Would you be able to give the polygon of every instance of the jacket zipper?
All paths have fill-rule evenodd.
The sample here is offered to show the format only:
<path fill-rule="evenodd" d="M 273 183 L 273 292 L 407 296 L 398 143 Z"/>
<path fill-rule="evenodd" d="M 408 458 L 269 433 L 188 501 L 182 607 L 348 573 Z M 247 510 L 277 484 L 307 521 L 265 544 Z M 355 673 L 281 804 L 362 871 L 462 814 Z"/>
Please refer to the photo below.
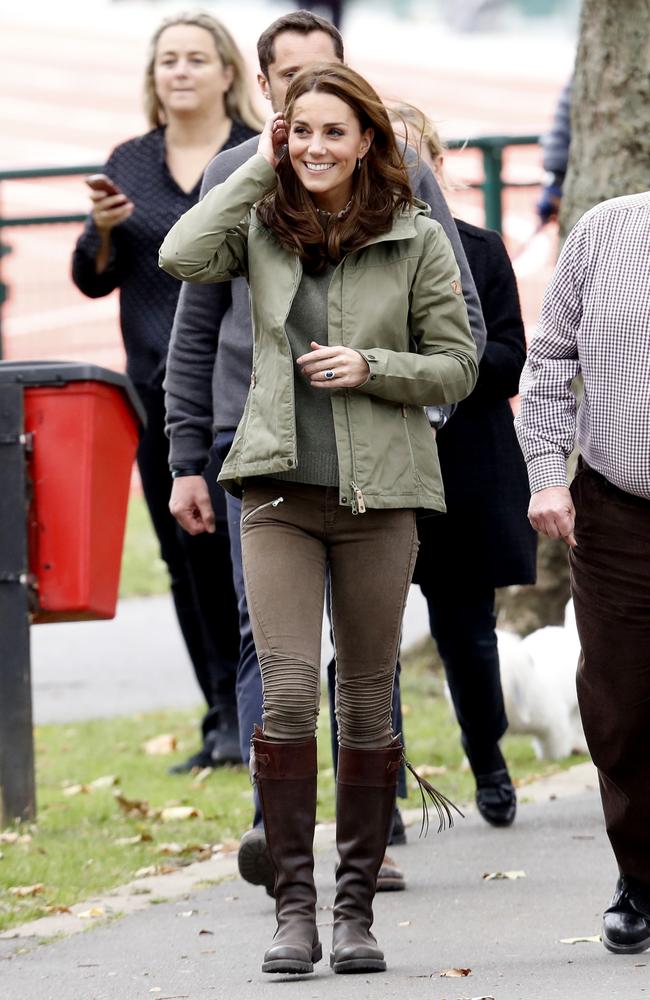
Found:
<path fill-rule="evenodd" d="M 353 515 L 366 513 L 366 509 L 364 497 L 362 491 L 354 480 L 350 483 L 352 491 L 351 509 Z"/>
<path fill-rule="evenodd" d="M 284 502 L 284 498 L 281 496 L 273 500 L 257 506 L 253 510 L 246 514 L 242 520 L 242 524 L 246 523 L 251 517 L 267 507 L 271 507 L 275 508 L 279 506 L 280 503 Z"/>

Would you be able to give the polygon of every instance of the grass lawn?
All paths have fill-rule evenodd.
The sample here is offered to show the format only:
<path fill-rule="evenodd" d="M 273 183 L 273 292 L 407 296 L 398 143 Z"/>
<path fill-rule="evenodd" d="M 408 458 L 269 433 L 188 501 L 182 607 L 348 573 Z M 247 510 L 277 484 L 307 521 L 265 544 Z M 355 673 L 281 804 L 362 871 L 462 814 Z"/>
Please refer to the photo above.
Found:
<path fill-rule="evenodd" d="M 0 930 L 36 918 L 56 907 L 69 905 L 129 881 L 139 869 L 159 864 L 182 865 L 199 858 L 204 847 L 237 837 L 250 825 L 251 791 L 247 771 L 241 766 L 220 769 L 198 784 L 194 776 L 168 777 L 165 769 L 195 747 L 199 712 L 166 712 L 120 719 L 36 728 L 38 803 L 38 823 L 14 828 L 0 837 Z M 411 763 L 445 768 L 445 772 L 428 778 L 459 805 L 473 797 L 472 776 L 463 768 L 456 724 L 441 693 L 441 676 L 431 669 L 430 653 L 419 651 L 406 656 L 402 678 L 405 725 Z M 537 762 L 527 738 L 505 738 L 504 745 L 514 778 L 522 781 L 575 763 L 577 758 L 550 764 Z M 319 821 L 334 819 L 334 783 L 329 748 L 329 723 L 324 709 L 319 727 Z M 145 741 L 169 732 L 178 740 L 178 751 L 168 756 L 148 756 L 143 749 Z M 194 807 L 202 815 L 189 819 L 165 822 L 156 811 L 178 805 Z M 65 789 L 113 775 L 119 784 L 70 795 Z M 139 815 L 127 815 L 114 796 L 116 792 L 132 802 L 146 802 Z M 42 884 L 43 888 L 34 896 L 17 897 L 10 889 Z M 419 805 L 419 793 L 411 788 L 408 807 Z M 170 856 L 160 851 L 161 844 L 177 844 Z M 10 843 L 15 832 L 20 839 Z"/>
<path fill-rule="evenodd" d="M 158 543 L 152 527 L 148 511 L 143 497 L 132 495 L 129 501 L 120 583 L 120 598 L 135 596 L 148 596 L 164 593 L 170 588 L 166 567 L 160 556 Z"/>

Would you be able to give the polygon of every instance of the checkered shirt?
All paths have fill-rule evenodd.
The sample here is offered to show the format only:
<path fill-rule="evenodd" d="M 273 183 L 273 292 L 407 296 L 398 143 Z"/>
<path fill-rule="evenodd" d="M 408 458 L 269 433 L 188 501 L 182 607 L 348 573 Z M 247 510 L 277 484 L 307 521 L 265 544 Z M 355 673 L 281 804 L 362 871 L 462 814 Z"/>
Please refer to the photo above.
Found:
<path fill-rule="evenodd" d="M 567 486 L 566 461 L 573 448 L 577 430 L 577 444 L 587 463 L 624 491 L 650 499 L 650 192 L 605 201 L 584 215 L 571 232 L 560 256 L 553 279 L 546 292 L 538 331 L 531 344 L 520 385 L 521 407 L 515 426 L 527 464 L 531 493 L 552 486 Z M 584 396 L 579 408 L 570 384 L 580 371 L 584 380 Z"/>

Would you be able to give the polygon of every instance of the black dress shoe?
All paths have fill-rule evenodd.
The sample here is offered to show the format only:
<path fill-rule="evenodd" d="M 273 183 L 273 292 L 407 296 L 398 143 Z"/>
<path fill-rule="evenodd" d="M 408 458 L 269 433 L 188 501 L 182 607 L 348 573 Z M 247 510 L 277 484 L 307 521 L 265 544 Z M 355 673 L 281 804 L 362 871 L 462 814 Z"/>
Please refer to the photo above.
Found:
<path fill-rule="evenodd" d="M 510 826 L 515 819 L 517 802 L 515 790 L 513 786 L 507 769 L 501 769 L 482 775 L 476 775 L 476 801 L 479 812 L 488 823 L 495 826 Z"/>
<path fill-rule="evenodd" d="M 614 953 L 623 954 L 633 954 L 640 953 L 650 948 L 650 920 L 636 909 L 630 897 L 629 889 L 624 876 L 618 878 L 615 892 L 611 904 L 603 914 L 602 929 L 602 940 L 606 949 Z"/>
<path fill-rule="evenodd" d="M 276 871 L 267 848 L 264 828 L 259 826 L 251 829 L 242 836 L 238 853 L 238 867 L 241 877 L 251 884 L 264 886 L 268 895 L 274 897 Z"/>
<path fill-rule="evenodd" d="M 211 738 L 211 734 L 208 734 L 204 743 L 200 750 L 183 761 L 169 768 L 167 772 L 170 775 L 183 774 L 196 770 L 214 767 L 212 759 L 213 749 L 213 742 Z"/>
<path fill-rule="evenodd" d="M 399 808 L 395 805 L 393 813 L 390 836 L 388 840 L 388 845 L 393 846 L 406 844 L 407 840 L 405 826 Z"/>
<path fill-rule="evenodd" d="M 217 767 L 227 764 L 235 764 L 242 763 L 239 735 L 239 731 L 237 711 L 235 705 L 222 710 L 219 714 L 216 726 L 210 732 L 212 743 L 211 766 Z"/>

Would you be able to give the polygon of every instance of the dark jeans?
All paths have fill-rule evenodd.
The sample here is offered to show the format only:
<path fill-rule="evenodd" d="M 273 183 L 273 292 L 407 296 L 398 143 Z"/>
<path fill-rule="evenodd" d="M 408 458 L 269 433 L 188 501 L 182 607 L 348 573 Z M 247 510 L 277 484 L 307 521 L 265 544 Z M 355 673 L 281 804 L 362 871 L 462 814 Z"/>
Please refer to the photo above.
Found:
<path fill-rule="evenodd" d="M 427 601 L 431 631 L 443 663 L 455 711 L 461 730 L 463 745 L 474 775 L 486 774 L 506 766 L 497 743 L 508 728 L 501 685 L 496 633 L 495 592 L 492 586 L 472 582 L 470 566 L 466 577 L 461 581 L 445 575 L 444 568 L 435 560 L 435 554 L 426 544 L 426 523 L 420 533 L 421 545 L 414 577 Z"/>
<path fill-rule="evenodd" d="M 570 489 L 576 510 L 576 547 L 570 554 L 572 590 L 581 650 L 577 679 L 579 705 L 588 746 L 599 774 L 601 795 L 608 835 L 621 873 L 637 881 L 645 893 L 642 908 L 650 914 L 650 501 L 624 493 L 582 462 Z"/>
<path fill-rule="evenodd" d="M 178 620 L 197 680 L 208 706 L 208 711 L 202 722 L 203 736 L 215 727 L 219 713 L 235 704 L 235 689 L 239 642 L 236 598 L 233 587 L 224 495 L 217 483 L 216 455 L 205 473 L 217 517 L 217 532 L 212 535 L 191 536 L 182 530 L 170 513 L 168 507 L 172 483 L 168 465 L 169 444 L 164 432 L 164 394 L 162 388 L 137 385 L 137 390 L 147 412 L 147 426 L 138 445 L 137 461 L 145 498 L 160 547 L 161 555 L 169 571 L 172 595 Z"/>

